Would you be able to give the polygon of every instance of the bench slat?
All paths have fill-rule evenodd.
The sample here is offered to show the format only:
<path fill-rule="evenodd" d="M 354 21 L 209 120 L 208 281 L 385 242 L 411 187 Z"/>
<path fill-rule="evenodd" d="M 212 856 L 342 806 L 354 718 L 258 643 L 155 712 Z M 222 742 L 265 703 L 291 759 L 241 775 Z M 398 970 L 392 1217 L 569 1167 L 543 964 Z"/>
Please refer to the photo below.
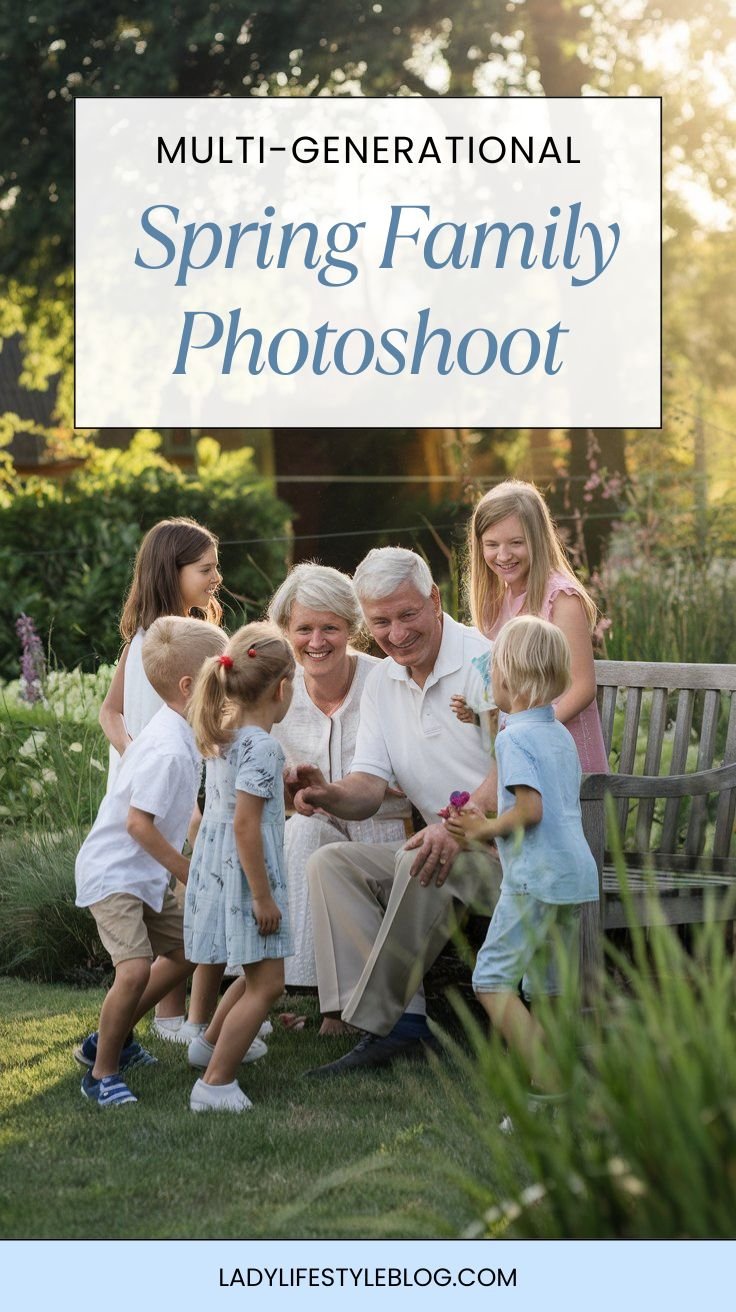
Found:
<path fill-rule="evenodd" d="M 690 688 L 681 688 L 678 699 L 673 747 L 670 769 L 671 774 L 680 774 L 684 772 L 691 733 L 694 702 L 694 690 Z M 675 842 L 680 804 L 679 798 L 669 797 L 665 806 L 662 830 L 661 845 L 663 850 L 674 850 Z"/>
<path fill-rule="evenodd" d="M 720 692 L 716 690 L 707 690 L 704 695 L 702 720 L 696 770 L 701 771 L 709 769 L 712 765 L 716 746 L 716 736 L 720 707 Z M 685 845 L 686 852 L 691 855 L 698 855 L 703 847 L 705 836 L 705 827 L 707 816 L 707 805 L 705 797 L 694 797 L 692 803 Z"/>
<path fill-rule="evenodd" d="M 659 775 L 664 735 L 667 722 L 667 693 L 665 689 L 657 688 L 652 691 L 648 737 L 644 765 L 644 774 L 650 776 Z M 641 799 L 638 806 L 635 835 L 637 847 L 641 850 L 648 850 L 651 842 L 651 830 L 654 813 L 655 799 Z"/>
<path fill-rule="evenodd" d="M 603 687 L 600 711 L 604 742 L 607 756 L 610 755 L 613 733 L 617 694 L 618 688 L 614 685 Z"/>
<path fill-rule="evenodd" d="M 619 766 L 619 773 L 624 774 L 631 774 L 635 763 L 637 740 L 640 716 L 642 696 L 642 689 L 638 687 L 627 688 Z M 623 798 L 617 804 L 617 811 L 619 830 L 623 836 L 626 830 L 629 806 L 627 799 Z"/>
<path fill-rule="evenodd" d="M 729 794 L 724 794 L 719 797 L 717 807 L 713 848 L 714 856 L 718 858 L 727 857 L 734 828 L 734 813 L 736 806 L 736 791 Z M 729 764 L 736 760 L 736 695 L 732 695 L 727 730 L 724 758 L 724 764 Z"/>

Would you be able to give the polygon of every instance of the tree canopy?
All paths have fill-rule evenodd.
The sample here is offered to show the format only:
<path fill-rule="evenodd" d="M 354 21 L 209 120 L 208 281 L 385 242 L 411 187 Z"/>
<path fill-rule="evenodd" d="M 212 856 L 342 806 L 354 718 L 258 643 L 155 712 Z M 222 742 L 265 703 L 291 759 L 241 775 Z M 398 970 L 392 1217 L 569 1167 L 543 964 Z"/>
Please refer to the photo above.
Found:
<path fill-rule="evenodd" d="M 309 0 L 262 0 L 255 12 L 235 0 L 178 0 L 166 6 L 157 1 L 23 0 L 0 9 L 0 334 L 23 334 L 27 385 L 38 386 L 59 374 L 58 419 L 71 429 L 71 269 L 73 249 L 73 100 L 78 96 L 288 96 L 662 95 L 664 108 L 665 348 L 667 386 L 682 394 L 694 374 L 713 393 L 729 384 L 734 365 L 733 334 L 723 330 L 733 317 L 736 250 L 729 199 L 734 184 L 734 83 L 736 79 L 736 11 L 729 0 L 702 0 L 694 13 L 692 0 L 464 0 L 449 5 L 446 0 L 340 0 L 316 5 Z"/>

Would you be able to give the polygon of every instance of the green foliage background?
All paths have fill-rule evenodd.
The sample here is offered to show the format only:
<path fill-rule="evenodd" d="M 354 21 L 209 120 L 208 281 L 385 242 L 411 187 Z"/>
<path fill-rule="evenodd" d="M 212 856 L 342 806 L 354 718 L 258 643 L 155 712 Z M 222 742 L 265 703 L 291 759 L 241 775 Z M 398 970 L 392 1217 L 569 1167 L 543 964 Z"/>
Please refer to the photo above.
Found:
<path fill-rule="evenodd" d="M 100 660 L 115 660 L 120 646 L 117 620 L 131 576 L 133 559 L 143 533 L 160 518 L 189 514 L 221 537 L 221 566 L 227 591 L 223 591 L 227 627 L 258 616 L 288 567 L 290 542 L 289 510 L 255 473 L 250 449 L 224 454 L 211 438 L 198 442 L 196 475 L 188 477 L 159 454 L 160 438 L 151 432 L 140 432 L 128 450 L 95 450 L 84 467 L 62 484 L 50 479 L 31 478 L 0 499 L 0 675 L 12 679 L 18 670 L 18 644 L 13 622 L 21 611 L 32 616 L 55 664 L 93 669 Z"/>

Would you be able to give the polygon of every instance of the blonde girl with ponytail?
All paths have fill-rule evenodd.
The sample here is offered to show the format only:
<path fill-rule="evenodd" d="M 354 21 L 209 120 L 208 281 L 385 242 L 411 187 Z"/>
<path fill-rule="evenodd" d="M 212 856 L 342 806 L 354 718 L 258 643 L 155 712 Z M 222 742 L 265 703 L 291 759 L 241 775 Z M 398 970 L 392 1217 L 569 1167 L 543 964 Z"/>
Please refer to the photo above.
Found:
<path fill-rule="evenodd" d="M 187 889 L 184 926 L 185 948 L 189 960 L 199 963 L 242 963 L 244 974 L 229 987 L 206 1031 L 189 1044 L 189 1064 L 206 1068 L 191 1092 L 190 1106 L 193 1111 L 246 1111 L 252 1106 L 236 1079 L 243 1059 L 260 1055 L 252 1050 L 260 1027 L 284 986 L 283 958 L 291 953 L 284 853 L 284 751 L 269 731 L 284 718 L 291 702 L 295 663 L 291 648 L 273 625 L 252 623 L 234 633 L 223 653 L 203 666 L 190 704 L 189 717 L 200 750 L 207 759 L 205 811 L 193 853 Z"/>

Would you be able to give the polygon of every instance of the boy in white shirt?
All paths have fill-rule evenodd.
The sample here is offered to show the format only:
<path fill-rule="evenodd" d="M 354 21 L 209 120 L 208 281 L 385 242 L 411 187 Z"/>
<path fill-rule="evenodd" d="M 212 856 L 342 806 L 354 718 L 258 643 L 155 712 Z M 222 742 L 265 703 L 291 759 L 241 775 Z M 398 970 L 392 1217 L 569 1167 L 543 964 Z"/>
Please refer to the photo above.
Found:
<path fill-rule="evenodd" d="M 183 913 L 170 887 L 171 876 L 186 884 L 190 861 L 181 854 L 201 779 L 201 760 L 185 713 L 195 679 L 205 660 L 222 654 L 227 640 L 222 630 L 205 621 L 167 615 L 153 622 L 146 634 L 141 655 L 146 676 L 165 704 L 125 751 L 113 786 L 103 800 L 93 826 L 78 855 L 75 869 L 77 905 L 89 907 L 96 921 L 99 935 L 115 966 L 115 980 L 103 1003 L 98 1031 L 88 1036 L 73 1054 L 88 1069 L 81 1084 L 83 1095 L 103 1107 L 137 1101 L 119 1071 L 156 1061 L 132 1036 L 132 1026 L 194 968 L 185 958 L 183 946 Z"/>

